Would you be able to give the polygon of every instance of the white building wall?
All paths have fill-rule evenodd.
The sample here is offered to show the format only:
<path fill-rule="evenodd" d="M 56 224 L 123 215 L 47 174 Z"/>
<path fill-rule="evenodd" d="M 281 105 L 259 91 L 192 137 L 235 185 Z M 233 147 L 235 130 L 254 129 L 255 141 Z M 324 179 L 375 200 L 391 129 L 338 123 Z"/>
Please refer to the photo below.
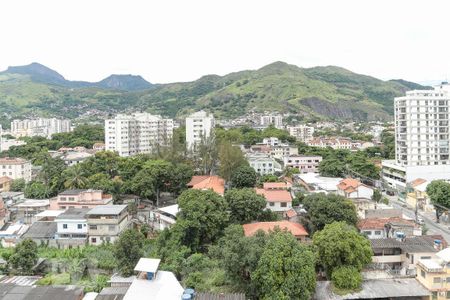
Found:
<path fill-rule="evenodd" d="M 186 143 L 187 149 L 193 150 L 192 149 L 201 142 L 202 138 L 207 139 L 211 136 L 213 129 L 215 125 L 215 121 L 213 115 L 208 113 L 204 111 L 200 111 L 190 115 L 186 119 Z"/>
<path fill-rule="evenodd" d="M 268 202 L 267 201 L 266 208 L 269 209 L 274 212 L 283 212 L 288 210 L 292 208 L 292 202 Z M 283 203 L 287 206 L 283 207 L 282 205 L 284 205 L 281 203 Z"/>

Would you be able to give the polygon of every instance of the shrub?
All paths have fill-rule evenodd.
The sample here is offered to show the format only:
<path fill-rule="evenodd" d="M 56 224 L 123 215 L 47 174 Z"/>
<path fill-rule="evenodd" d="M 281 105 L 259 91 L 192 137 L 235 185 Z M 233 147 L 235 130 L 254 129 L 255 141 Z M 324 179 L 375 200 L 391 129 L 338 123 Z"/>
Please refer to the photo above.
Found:
<path fill-rule="evenodd" d="M 361 287 L 362 281 L 362 277 L 359 271 L 355 267 L 347 266 L 343 266 L 335 269 L 332 274 L 332 282 L 336 288 L 343 290 L 355 290 Z"/>

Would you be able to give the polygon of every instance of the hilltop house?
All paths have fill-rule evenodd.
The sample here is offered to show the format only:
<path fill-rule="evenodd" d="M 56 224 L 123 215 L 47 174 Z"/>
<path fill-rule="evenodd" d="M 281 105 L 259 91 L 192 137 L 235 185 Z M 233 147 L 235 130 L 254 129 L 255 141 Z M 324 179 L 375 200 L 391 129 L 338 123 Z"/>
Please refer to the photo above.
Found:
<path fill-rule="evenodd" d="M 371 199 L 371 198 L 373 194 L 374 190 L 368 186 L 360 182 L 359 180 L 351 178 L 347 178 L 342 180 L 341 180 L 337 186 L 337 192 L 338 194 L 347 198 L 362 198 Z"/>
<path fill-rule="evenodd" d="M 267 204 L 267 208 L 275 212 L 282 213 L 292 208 L 292 197 L 289 191 L 285 190 L 281 190 L 265 189 L 257 188 L 256 193 L 265 197 Z"/>

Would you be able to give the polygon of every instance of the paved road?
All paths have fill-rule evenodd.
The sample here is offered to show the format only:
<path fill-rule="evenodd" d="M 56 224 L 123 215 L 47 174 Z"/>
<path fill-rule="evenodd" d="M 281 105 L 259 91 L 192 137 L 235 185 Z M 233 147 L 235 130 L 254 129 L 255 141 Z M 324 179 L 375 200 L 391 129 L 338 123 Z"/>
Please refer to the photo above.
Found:
<path fill-rule="evenodd" d="M 418 214 L 424 221 L 428 230 L 427 234 L 439 234 L 443 236 L 447 242 L 450 242 L 450 232 L 449 227 L 450 225 L 441 223 L 436 223 L 434 214 L 426 213 L 419 211 Z M 403 207 L 404 202 L 399 201 L 397 196 L 392 196 L 384 195 L 389 199 L 390 203 L 394 208 L 402 210 L 403 214 L 412 219 L 415 219 L 415 212 L 413 208 L 407 207 Z"/>

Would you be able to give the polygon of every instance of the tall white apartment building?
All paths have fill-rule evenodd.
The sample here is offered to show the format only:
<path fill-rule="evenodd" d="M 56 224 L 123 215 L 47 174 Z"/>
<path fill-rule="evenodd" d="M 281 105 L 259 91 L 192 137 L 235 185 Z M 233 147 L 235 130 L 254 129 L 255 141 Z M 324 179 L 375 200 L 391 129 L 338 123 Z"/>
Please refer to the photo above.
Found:
<path fill-rule="evenodd" d="M 159 146 L 166 146 L 171 143 L 173 132 L 173 119 L 165 119 L 158 115 L 154 115 L 147 113 L 134 113 L 132 114 L 119 114 L 113 119 L 109 119 L 105 120 L 105 150 L 117 152 L 121 156 L 126 157 L 136 155 L 142 153 L 153 153 Z"/>
<path fill-rule="evenodd" d="M 199 144 L 202 139 L 206 139 L 210 137 L 215 124 L 214 116 L 202 110 L 202 111 L 197 112 L 190 115 L 186 118 L 186 142 L 187 148 L 191 150 L 196 148 L 194 147 Z"/>
<path fill-rule="evenodd" d="M 309 141 L 313 139 L 314 129 L 314 127 L 310 126 L 302 125 L 299 125 L 295 126 L 287 126 L 290 135 L 296 138 L 298 141 L 305 142 Z"/>
<path fill-rule="evenodd" d="M 275 125 L 273 126 L 280 129 L 283 128 L 283 117 L 280 115 L 275 115 L 269 114 L 271 115 L 262 115 L 260 118 L 260 125 L 262 126 L 266 126 Z"/>
<path fill-rule="evenodd" d="M 20 120 L 16 119 L 11 122 L 11 134 L 17 137 L 30 136 L 41 136 L 49 138 L 54 134 L 58 133 L 69 132 L 71 131 L 71 121 L 67 119 L 47 118 L 38 118 L 36 119 L 28 119 Z"/>
<path fill-rule="evenodd" d="M 395 108 L 395 139 L 396 154 L 395 161 L 385 161 L 382 163 L 383 169 L 383 179 L 393 186 L 395 185 L 405 187 L 406 184 L 418 178 L 422 178 L 426 180 L 445 179 L 450 179 L 449 140 L 449 130 L 450 126 L 449 122 L 450 92 L 450 85 L 444 83 L 431 90 L 415 90 L 406 92 L 405 96 L 395 98 L 394 106 Z"/>

